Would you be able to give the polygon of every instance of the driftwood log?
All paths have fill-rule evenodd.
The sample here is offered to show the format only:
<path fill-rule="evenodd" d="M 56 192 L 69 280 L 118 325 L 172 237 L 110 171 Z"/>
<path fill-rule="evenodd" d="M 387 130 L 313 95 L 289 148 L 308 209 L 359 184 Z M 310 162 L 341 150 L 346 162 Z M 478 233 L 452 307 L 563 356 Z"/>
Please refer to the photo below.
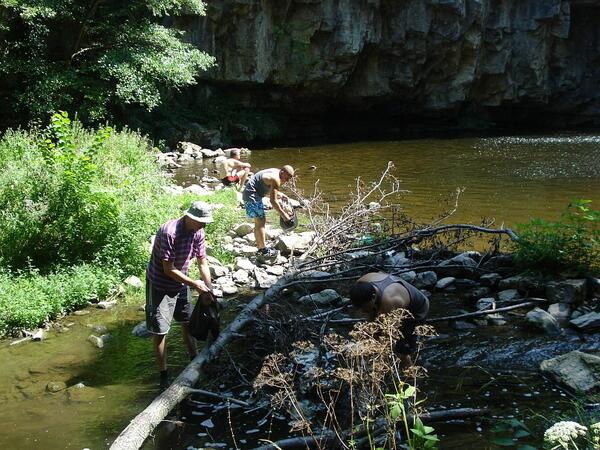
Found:
<path fill-rule="evenodd" d="M 335 440 L 337 437 L 335 433 L 329 431 L 320 436 L 303 436 L 291 438 L 269 443 L 253 449 L 258 450 L 298 449 L 327 448 L 327 444 Z M 480 417 L 489 413 L 488 408 L 458 408 L 444 410 L 427 412 L 419 415 L 420 419 L 429 423 L 463 419 L 471 417 Z M 385 425 L 371 431 L 372 436 L 379 435 L 388 428 Z M 410 424 L 414 419 L 414 415 L 408 415 L 407 420 Z M 350 437 L 350 433 L 344 433 L 344 437 Z"/>
<path fill-rule="evenodd" d="M 187 396 L 195 391 L 194 386 L 199 378 L 202 367 L 209 362 L 217 358 L 221 351 L 234 337 L 238 336 L 239 331 L 252 320 L 256 310 L 266 303 L 277 298 L 290 279 L 283 277 L 269 289 L 252 300 L 229 325 L 210 346 L 206 346 L 189 364 L 166 390 L 156 397 L 149 406 L 136 416 L 114 441 L 110 448 L 112 450 L 136 450 L 140 448 L 158 424 Z"/>

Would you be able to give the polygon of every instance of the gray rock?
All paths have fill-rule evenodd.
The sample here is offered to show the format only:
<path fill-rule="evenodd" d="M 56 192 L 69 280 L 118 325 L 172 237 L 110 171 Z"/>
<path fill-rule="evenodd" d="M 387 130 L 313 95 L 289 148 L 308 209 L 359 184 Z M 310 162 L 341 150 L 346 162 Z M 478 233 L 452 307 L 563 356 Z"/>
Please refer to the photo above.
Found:
<path fill-rule="evenodd" d="M 408 271 L 410 272 L 406 272 L 399 274 L 398 273 L 398 277 L 409 283 L 413 284 L 417 276 L 416 272 L 414 271 Z"/>
<path fill-rule="evenodd" d="M 243 223 L 236 225 L 233 229 L 237 236 L 242 237 L 243 237 L 253 232 L 254 227 L 253 224 L 247 223 Z"/>
<path fill-rule="evenodd" d="M 285 271 L 285 268 L 279 265 L 275 265 L 273 266 L 268 266 L 265 268 L 266 272 L 272 275 L 278 276 L 278 277 L 282 276 Z"/>
<path fill-rule="evenodd" d="M 476 303 L 476 307 L 478 310 L 482 310 L 495 309 L 495 306 L 496 302 L 494 297 L 486 297 L 479 299 Z"/>
<path fill-rule="evenodd" d="M 595 312 L 589 312 L 591 313 L 584 314 L 574 319 L 570 320 L 570 324 L 582 331 L 587 332 L 594 332 L 600 329 L 600 314 Z"/>
<path fill-rule="evenodd" d="M 201 186 L 197 184 L 193 184 L 184 188 L 184 192 L 190 193 L 199 196 L 211 195 L 213 193 L 212 191 Z"/>
<path fill-rule="evenodd" d="M 406 257 L 404 252 L 400 252 L 393 255 L 388 256 L 384 261 L 385 266 L 386 264 L 386 269 L 399 268 L 410 264 L 412 262 Z"/>
<path fill-rule="evenodd" d="M 72 386 L 67 389 L 68 400 L 71 402 L 75 402 L 88 403 L 95 401 L 103 396 L 103 392 L 98 389 L 86 386 L 82 383 L 79 383 L 73 386 Z"/>
<path fill-rule="evenodd" d="M 600 298 L 600 278 L 593 277 L 589 277 L 587 281 L 588 281 L 588 289 L 591 295 L 594 297 Z"/>
<path fill-rule="evenodd" d="M 100 335 L 104 334 L 108 332 L 108 328 L 104 325 L 100 324 L 96 325 L 95 324 L 92 328 L 94 332 L 95 333 Z"/>
<path fill-rule="evenodd" d="M 506 321 L 505 317 L 500 314 L 490 314 L 488 315 L 487 316 L 487 320 L 490 325 L 497 326 L 502 326 L 507 324 L 507 319 Z"/>
<path fill-rule="evenodd" d="M 66 383 L 65 383 L 61 381 L 51 381 L 47 383 L 46 387 L 46 391 L 53 393 L 55 393 L 63 390 L 66 389 Z"/>
<path fill-rule="evenodd" d="M 112 300 L 110 301 L 101 301 L 96 304 L 97 308 L 104 309 L 110 309 L 116 306 L 117 304 L 117 300 Z"/>
<path fill-rule="evenodd" d="M 225 266 L 217 266 L 211 265 L 210 268 L 211 277 L 214 279 L 215 278 L 219 278 L 225 276 L 229 273 L 229 269 Z"/>
<path fill-rule="evenodd" d="M 233 295 L 239 292 L 238 288 L 235 284 L 231 283 L 229 284 L 225 284 L 221 285 L 221 288 L 224 295 Z"/>
<path fill-rule="evenodd" d="M 482 286 L 492 287 L 492 288 L 496 287 L 501 279 L 502 278 L 500 274 L 496 273 L 489 273 L 482 275 L 479 279 L 479 281 Z"/>
<path fill-rule="evenodd" d="M 284 235 L 279 236 L 278 241 L 275 247 L 283 253 L 288 254 L 292 252 L 296 253 L 300 253 L 308 249 L 309 246 L 314 238 L 314 232 L 304 232 L 302 233 L 295 233 Z"/>
<path fill-rule="evenodd" d="M 239 269 L 234 272 L 233 271 L 232 277 L 233 281 L 237 284 L 246 284 L 250 281 L 250 277 L 248 272 L 245 270 Z"/>
<path fill-rule="evenodd" d="M 562 303 L 581 304 L 585 299 L 587 290 L 586 281 L 585 279 L 571 279 L 558 282 L 549 283 L 546 287 L 546 296 L 552 303 Z"/>
<path fill-rule="evenodd" d="M 253 246 L 246 245 L 242 245 L 237 248 L 237 253 L 238 253 L 245 256 L 251 256 L 255 255 L 258 249 L 257 247 Z"/>
<path fill-rule="evenodd" d="M 454 283 L 455 279 L 454 277 L 446 277 L 437 281 L 436 286 L 435 284 L 436 289 L 445 289 Z"/>
<path fill-rule="evenodd" d="M 578 351 L 573 351 L 554 358 L 543 361 L 540 366 L 541 371 L 552 378 L 556 381 L 568 387 L 576 392 L 585 393 L 589 393 L 596 391 L 600 388 L 600 356 L 598 356 Z"/>
<path fill-rule="evenodd" d="M 426 271 L 418 274 L 417 275 L 413 283 L 415 287 L 419 288 L 431 288 L 435 286 L 437 282 L 437 276 L 435 272 L 431 271 Z"/>
<path fill-rule="evenodd" d="M 246 258 L 236 258 L 235 264 L 235 268 L 236 270 L 240 270 L 253 271 L 256 266 L 248 259 Z"/>
<path fill-rule="evenodd" d="M 566 303 L 553 303 L 548 308 L 548 313 L 555 317 L 559 323 L 563 324 L 567 322 L 570 317 L 571 313 L 571 305 Z"/>
<path fill-rule="evenodd" d="M 112 337 L 110 334 L 104 334 L 100 336 L 92 335 L 88 336 L 88 340 L 98 348 L 103 348 L 105 345 Z"/>
<path fill-rule="evenodd" d="M 270 287 L 277 282 L 277 277 L 273 275 L 268 274 L 264 269 L 257 267 L 254 270 L 254 277 L 256 281 L 256 288 L 262 289 L 266 289 Z"/>
<path fill-rule="evenodd" d="M 147 329 L 146 320 L 139 322 L 132 330 L 131 334 L 136 337 L 142 338 L 146 338 L 151 336 L 151 334 Z"/>
<path fill-rule="evenodd" d="M 140 278 L 136 276 L 131 275 L 124 280 L 124 284 L 136 289 L 140 289 L 144 286 Z"/>
<path fill-rule="evenodd" d="M 366 260 L 372 259 L 375 255 L 374 253 L 366 250 L 359 250 L 361 251 L 357 251 L 343 254 L 342 258 L 349 261 Z"/>
<path fill-rule="evenodd" d="M 508 290 L 503 290 L 499 292 L 498 291 L 497 297 L 499 302 L 500 301 L 505 302 L 518 299 L 522 297 L 521 296 L 518 291 L 517 289 L 506 289 Z"/>
<path fill-rule="evenodd" d="M 498 287 L 499 290 L 516 289 L 529 296 L 543 294 L 545 287 L 543 278 L 521 274 L 500 280 Z"/>
<path fill-rule="evenodd" d="M 326 289 L 322 291 L 317 293 L 311 294 L 301 297 L 298 301 L 301 303 L 306 303 L 313 302 L 320 306 L 328 305 L 336 301 L 341 298 L 339 294 L 333 289 Z"/>
<path fill-rule="evenodd" d="M 450 276 L 459 277 L 471 275 L 478 264 L 469 254 L 463 253 L 440 263 L 436 269 L 440 276 Z"/>
<path fill-rule="evenodd" d="M 551 315 L 547 312 L 537 307 L 527 313 L 526 316 L 527 321 L 539 329 L 540 329 L 551 335 L 556 335 L 560 334 L 560 326 L 557 320 Z"/>
<path fill-rule="evenodd" d="M 498 255 L 493 257 L 488 260 L 483 264 L 483 268 L 490 270 L 495 270 L 512 267 L 514 264 L 514 260 L 511 254 L 505 255 Z"/>
<path fill-rule="evenodd" d="M 198 145 L 191 142 L 190 142 L 180 141 L 182 142 L 178 142 L 177 147 L 178 152 L 182 154 L 191 154 L 200 152 L 202 150 L 201 146 Z"/>
<path fill-rule="evenodd" d="M 40 329 L 39 329 L 31 336 L 31 340 L 33 341 L 37 341 L 38 342 L 44 340 L 45 338 L 44 330 Z"/>

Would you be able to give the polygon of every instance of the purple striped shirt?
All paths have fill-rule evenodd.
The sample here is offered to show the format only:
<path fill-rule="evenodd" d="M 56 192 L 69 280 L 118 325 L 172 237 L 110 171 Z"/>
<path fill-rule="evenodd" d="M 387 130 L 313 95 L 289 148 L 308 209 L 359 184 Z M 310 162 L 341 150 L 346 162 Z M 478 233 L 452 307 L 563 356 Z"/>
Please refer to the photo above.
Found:
<path fill-rule="evenodd" d="M 161 226 L 156 235 L 149 264 L 147 268 L 147 277 L 153 284 L 155 289 L 171 293 L 179 292 L 184 284 L 171 278 L 164 273 L 162 261 L 174 261 L 174 266 L 185 274 L 187 274 L 192 258 L 206 258 L 204 229 L 201 229 L 195 232 L 185 230 L 184 221 L 183 217 L 165 223 Z"/>

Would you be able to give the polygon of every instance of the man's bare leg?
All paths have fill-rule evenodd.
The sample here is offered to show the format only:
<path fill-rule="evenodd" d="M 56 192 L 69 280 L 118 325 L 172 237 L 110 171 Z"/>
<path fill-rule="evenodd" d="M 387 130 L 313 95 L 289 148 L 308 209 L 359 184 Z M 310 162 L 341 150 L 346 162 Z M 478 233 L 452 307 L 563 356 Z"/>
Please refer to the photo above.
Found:
<path fill-rule="evenodd" d="M 266 234 L 265 225 L 266 227 L 266 218 L 259 218 L 257 217 L 253 219 L 255 224 L 254 229 L 254 233 L 256 240 L 257 247 L 259 250 L 265 248 Z"/>
<path fill-rule="evenodd" d="M 154 349 L 160 372 L 167 370 L 166 342 L 166 335 L 154 335 L 153 341 L 154 345 Z"/>
<path fill-rule="evenodd" d="M 189 332 L 189 323 L 181 323 L 182 337 L 185 344 L 188 350 L 189 355 L 192 360 L 197 354 L 197 347 L 196 340 Z"/>
<path fill-rule="evenodd" d="M 239 180 L 239 185 L 238 189 L 241 191 L 243 191 L 244 187 L 245 187 L 246 181 L 248 177 L 249 171 L 250 170 L 246 169 L 245 170 L 238 172 Z"/>

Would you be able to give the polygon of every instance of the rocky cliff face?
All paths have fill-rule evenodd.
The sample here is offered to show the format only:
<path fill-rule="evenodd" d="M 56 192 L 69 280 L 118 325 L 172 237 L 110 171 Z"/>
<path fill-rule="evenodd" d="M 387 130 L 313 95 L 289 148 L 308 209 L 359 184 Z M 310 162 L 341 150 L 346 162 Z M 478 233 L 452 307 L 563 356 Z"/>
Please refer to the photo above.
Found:
<path fill-rule="evenodd" d="M 234 105 L 284 113 L 291 131 L 298 122 L 316 132 L 326 132 L 328 126 L 339 127 L 333 117 L 348 119 L 341 128 L 358 124 L 367 128 L 434 119 L 459 123 L 464 118 L 534 125 L 540 121 L 572 125 L 600 123 L 600 0 L 210 0 L 206 18 L 186 17 L 178 23 L 196 45 L 217 58 L 218 66 L 205 75 L 204 87 L 196 91 L 201 102 L 208 95 L 227 95 Z"/>

